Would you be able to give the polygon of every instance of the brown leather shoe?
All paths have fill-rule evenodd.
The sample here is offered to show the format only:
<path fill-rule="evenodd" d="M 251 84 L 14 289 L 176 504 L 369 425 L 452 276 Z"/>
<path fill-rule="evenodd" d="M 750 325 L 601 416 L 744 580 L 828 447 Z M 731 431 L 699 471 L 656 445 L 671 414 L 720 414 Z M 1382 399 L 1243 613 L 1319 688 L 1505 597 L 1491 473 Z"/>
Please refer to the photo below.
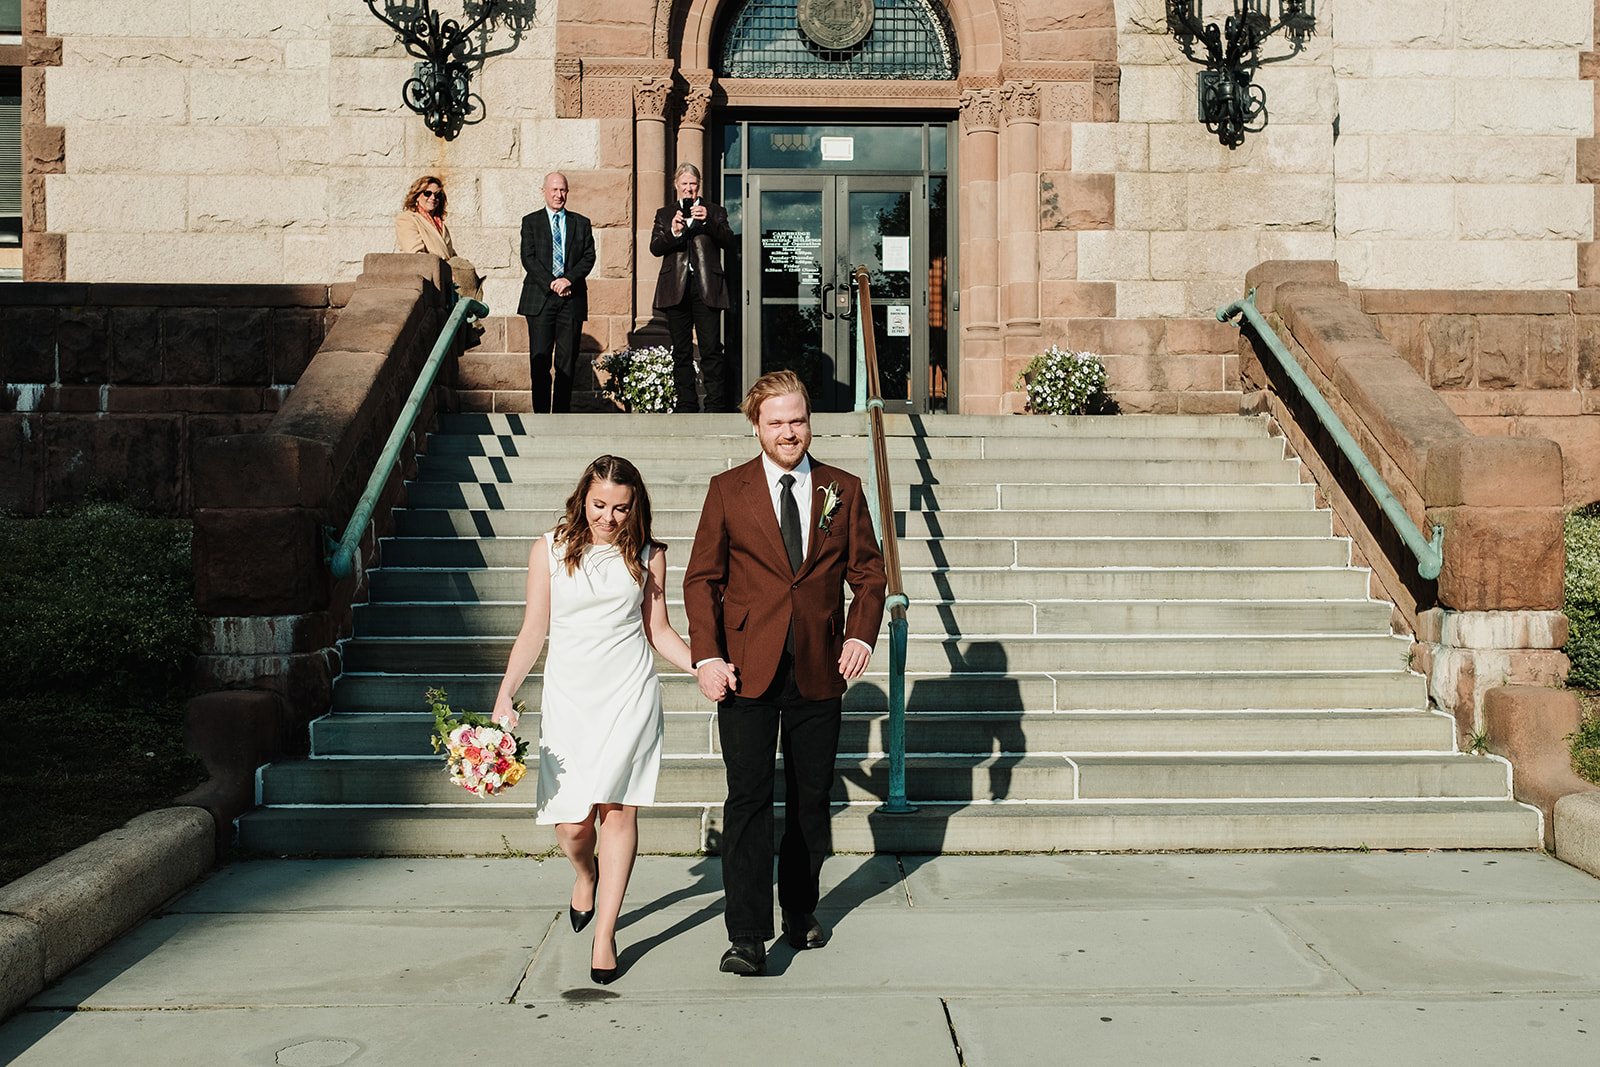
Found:
<path fill-rule="evenodd" d="M 782 917 L 782 930 L 791 945 L 797 950 L 815 949 L 823 947 L 828 943 L 829 934 L 812 913 L 797 913 L 785 911 Z"/>

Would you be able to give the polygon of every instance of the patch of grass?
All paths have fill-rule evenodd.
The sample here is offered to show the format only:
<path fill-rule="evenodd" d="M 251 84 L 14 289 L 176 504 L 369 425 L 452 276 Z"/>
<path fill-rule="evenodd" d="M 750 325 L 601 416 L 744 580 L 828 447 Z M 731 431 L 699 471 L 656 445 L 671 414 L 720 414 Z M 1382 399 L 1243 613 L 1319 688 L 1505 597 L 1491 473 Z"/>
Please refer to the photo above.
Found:
<path fill-rule="evenodd" d="M 1592 504 L 1567 515 L 1565 521 L 1566 564 L 1564 610 L 1570 622 L 1570 632 L 1565 650 L 1571 662 L 1568 683 L 1573 688 L 1600 689 L 1600 505 Z"/>
<path fill-rule="evenodd" d="M 7 681 L 0 708 L 0 885 L 144 812 L 164 806 L 205 778 L 201 765 L 183 749 L 184 672 L 198 645 L 198 619 L 193 605 L 189 523 L 144 515 L 121 505 L 91 503 L 39 520 L 0 517 L 0 676 Z"/>
<path fill-rule="evenodd" d="M 1579 729 L 1567 738 L 1575 772 L 1590 782 L 1600 785 L 1600 693 L 1588 692 L 1579 695 L 1583 713 Z"/>

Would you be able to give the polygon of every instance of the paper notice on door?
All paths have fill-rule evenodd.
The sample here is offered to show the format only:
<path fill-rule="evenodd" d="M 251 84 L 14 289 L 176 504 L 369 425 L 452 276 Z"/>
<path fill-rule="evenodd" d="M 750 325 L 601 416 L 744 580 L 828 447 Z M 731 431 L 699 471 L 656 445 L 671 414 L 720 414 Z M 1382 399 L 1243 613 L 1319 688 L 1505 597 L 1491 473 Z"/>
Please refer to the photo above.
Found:
<path fill-rule="evenodd" d="M 883 271 L 910 271 L 910 236 L 883 236 L 882 267 Z"/>
<path fill-rule="evenodd" d="M 853 136 L 821 136 L 820 140 L 821 158 L 825 160 L 838 161 L 853 161 Z"/>
<path fill-rule="evenodd" d="M 910 337 L 910 305 L 886 305 L 886 336 L 891 337 Z"/>

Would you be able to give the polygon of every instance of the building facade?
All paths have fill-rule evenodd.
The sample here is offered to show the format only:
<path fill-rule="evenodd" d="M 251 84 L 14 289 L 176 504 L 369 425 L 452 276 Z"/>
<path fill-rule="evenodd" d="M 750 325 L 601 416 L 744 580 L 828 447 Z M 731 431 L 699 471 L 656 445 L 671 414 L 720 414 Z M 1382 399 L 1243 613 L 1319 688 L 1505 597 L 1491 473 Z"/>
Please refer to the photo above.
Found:
<path fill-rule="evenodd" d="M 0 71 L 14 70 L 20 123 L 20 266 L 28 280 L 286 283 L 353 280 L 366 253 L 393 250 L 393 218 L 413 177 L 430 172 L 445 180 L 456 247 L 485 275 L 484 298 L 498 315 L 512 312 L 520 285 L 519 226 L 550 169 L 568 174 L 572 208 L 593 219 L 598 250 L 586 344 L 602 351 L 658 336 L 648 231 L 678 162 L 694 162 L 736 222 L 743 244 L 727 265 L 738 305 L 725 326 L 746 378 L 777 365 L 800 369 L 825 407 L 849 407 L 854 392 L 852 267 L 868 266 L 887 392 L 911 410 L 1016 411 L 1015 375 L 1051 343 L 1104 354 L 1125 410 L 1237 410 L 1231 334 L 1211 319 L 1212 309 L 1241 295 L 1245 271 L 1266 259 L 1336 259 L 1343 281 L 1361 289 L 1568 291 L 1600 283 L 1594 229 L 1594 0 L 1546 0 L 1535 13 L 1495 0 L 1321 0 L 1314 34 L 1296 54 L 1276 36 L 1256 77 L 1270 121 L 1230 150 L 1198 121 L 1200 71 L 1170 34 L 1163 0 L 505 0 L 472 85 L 482 107 L 454 138 L 439 138 L 401 100 L 415 62 L 363 0 L 293 0 L 248 6 L 216 0 L 21 0 L 18 45 L 0 40 Z M 3 158 L 0 162 L 0 258 L 6 254 Z M 1210 0 L 1205 19 L 1226 17 L 1227 0 Z"/>

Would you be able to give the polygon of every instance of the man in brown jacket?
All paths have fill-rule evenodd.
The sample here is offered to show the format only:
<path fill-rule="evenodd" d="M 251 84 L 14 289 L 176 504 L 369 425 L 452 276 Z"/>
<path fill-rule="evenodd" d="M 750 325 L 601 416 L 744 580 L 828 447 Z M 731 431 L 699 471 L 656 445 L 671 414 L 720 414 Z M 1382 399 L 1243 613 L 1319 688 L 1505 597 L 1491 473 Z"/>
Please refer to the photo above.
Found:
<path fill-rule="evenodd" d="M 786 821 L 778 856 L 778 894 L 784 933 L 796 949 L 820 948 L 829 935 L 816 919 L 821 865 L 831 849 L 830 803 L 846 682 L 864 673 L 881 624 L 886 584 L 884 566 L 859 478 L 810 459 L 810 403 L 804 385 L 792 371 L 766 374 L 753 385 L 741 408 L 756 430 L 764 454 L 711 480 L 684 579 L 684 598 L 697 677 L 704 696 L 718 703 L 718 725 L 728 784 L 721 846 L 728 948 L 720 970 L 745 975 L 765 972 L 765 942 L 773 936 L 772 894 L 774 754 L 780 738 L 784 757 Z M 847 617 L 843 593 L 847 582 L 855 595 Z"/>

